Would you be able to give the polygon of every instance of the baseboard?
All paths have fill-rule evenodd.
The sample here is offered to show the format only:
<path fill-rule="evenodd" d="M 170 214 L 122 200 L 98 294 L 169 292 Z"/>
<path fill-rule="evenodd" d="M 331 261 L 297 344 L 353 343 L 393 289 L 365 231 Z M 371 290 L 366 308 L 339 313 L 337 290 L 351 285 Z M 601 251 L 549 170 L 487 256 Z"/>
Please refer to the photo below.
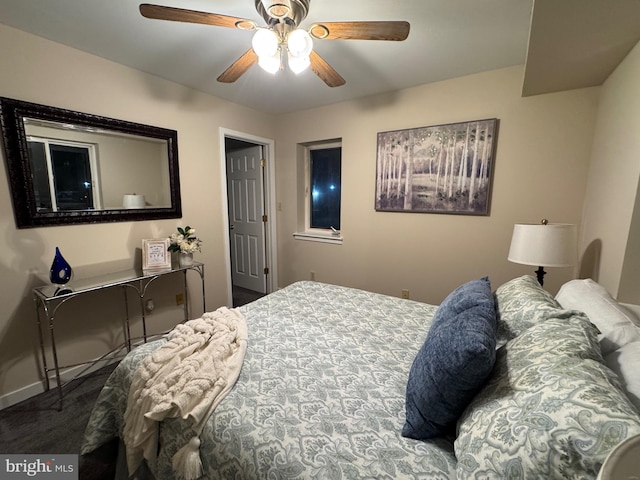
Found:
<path fill-rule="evenodd" d="M 115 362 L 119 362 L 125 355 L 117 353 L 125 350 L 124 344 L 120 348 L 114 350 L 105 356 L 97 358 L 82 365 L 68 368 L 60 372 L 61 383 L 63 384 L 76 378 L 88 375 Z M 0 411 L 11 406 L 19 403 L 44 392 L 45 392 L 44 379 L 43 381 L 34 383 L 0 396 Z M 140 337 L 132 338 L 132 348 L 135 348 L 145 343 L 153 341 L 163 337 L 165 333 L 150 335 L 145 340 Z M 55 377 L 50 378 L 50 389 L 56 388 L 58 384 Z"/>
<path fill-rule="evenodd" d="M 45 388 L 44 381 L 40 382 L 36 382 L 4 395 L 0 396 L 0 410 L 4 409 L 17 404 L 30 398 L 45 392 Z M 70 368 L 61 373 L 60 377 L 63 384 L 73 379 L 88 375 L 95 372 L 104 367 L 120 360 L 122 358 L 115 358 L 111 357 L 106 359 L 98 360 L 93 365 L 82 365 Z M 54 377 L 50 381 L 50 389 L 57 388 L 57 383 Z"/>

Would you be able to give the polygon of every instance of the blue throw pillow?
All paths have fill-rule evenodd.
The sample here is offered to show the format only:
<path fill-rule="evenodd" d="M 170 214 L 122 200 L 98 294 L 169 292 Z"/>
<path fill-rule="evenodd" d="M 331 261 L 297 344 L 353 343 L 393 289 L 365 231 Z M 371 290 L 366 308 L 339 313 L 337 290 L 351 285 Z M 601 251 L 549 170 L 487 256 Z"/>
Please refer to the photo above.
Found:
<path fill-rule="evenodd" d="M 452 292 L 441 304 L 435 314 L 428 334 L 412 365 L 408 380 L 406 396 L 406 422 L 402 431 L 403 436 L 422 440 L 441 435 L 454 426 L 458 418 L 480 389 L 491 372 L 496 358 L 496 312 L 489 279 L 485 277 L 462 285 Z"/>

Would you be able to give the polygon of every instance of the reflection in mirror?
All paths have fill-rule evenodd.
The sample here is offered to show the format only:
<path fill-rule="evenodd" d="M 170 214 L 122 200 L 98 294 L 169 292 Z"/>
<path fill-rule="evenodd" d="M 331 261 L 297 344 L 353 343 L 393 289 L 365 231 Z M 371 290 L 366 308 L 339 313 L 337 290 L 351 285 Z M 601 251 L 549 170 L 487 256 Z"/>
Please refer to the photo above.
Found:
<path fill-rule="evenodd" d="M 3 98 L 0 98 L 0 114 L 6 158 L 14 202 L 16 221 L 19 228 L 48 225 L 171 218 L 181 217 L 177 151 L 177 132 L 169 130 Z"/>
<path fill-rule="evenodd" d="M 170 208 L 170 192 L 169 187 L 167 145 L 165 140 L 135 136 L 106 130 L 80 128 L 74 125 L 24 118 L 24 125 L 32 174 L 37 211 L 47 211 L 160 207 Z M 138 202 L 131 202 L 130 195 L 135 195 Z"/>

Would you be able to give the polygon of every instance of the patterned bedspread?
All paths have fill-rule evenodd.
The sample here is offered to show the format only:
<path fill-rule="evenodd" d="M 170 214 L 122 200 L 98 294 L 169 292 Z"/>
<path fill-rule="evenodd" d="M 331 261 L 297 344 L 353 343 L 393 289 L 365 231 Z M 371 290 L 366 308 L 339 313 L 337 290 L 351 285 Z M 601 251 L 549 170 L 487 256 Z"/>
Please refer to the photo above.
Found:
<path fill-rule="evenodd" d="M 268 478 L 297 479 L 423 479 L 455 478 L 455 459 L 451 438 L 424 442 L 403 438 L 400 434 L 404 421 L 404 401 L 406 381 L 411 364 L 426 335 L 436 307 L 420 303 L 343 287 L 312 282 L 299 282 L 240 308 L 248 321 L 249 343 L 239 381 L 211 417 L 202 435 L 201 455 L 206 478 L 264 479 Z M 122 361 L 107 382 L 96 404 L 86 431 L 83 453 L 87 453 L 120 435 L 131 374 L 144 357 L 163 342 L 158 341 L 137 348 Z M 183 420 L 173 419 L 162 423 L 160 430 L 161 447 L 157 464 L 148 466 L 157 480 L 173 478 L 170 458 L 191 436 Z"/>

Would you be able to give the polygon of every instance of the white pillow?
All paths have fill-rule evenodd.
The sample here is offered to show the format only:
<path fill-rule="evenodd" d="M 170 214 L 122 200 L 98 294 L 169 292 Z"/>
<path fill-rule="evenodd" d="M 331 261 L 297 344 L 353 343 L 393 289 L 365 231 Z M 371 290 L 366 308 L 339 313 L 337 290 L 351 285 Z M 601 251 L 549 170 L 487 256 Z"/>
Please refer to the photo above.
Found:
<path fill-rule="evenodd" d="M 617 374 L 629 398 L 640 411 L 640 368 L 637 367 L 640 365 L 640 342 L 636 341 L 626 344 L 619 349 L 605 355 L 604 359 L 608 367 Z"/>
<path fill-rule="evenodd" d="M 576 279 L 565 283 L 560 289 L 555 298 L 563 308 L 582 311 L 587 315 L 591 322 L 597 326 L 601 333 L 599 338 L 602 354 L 606 355 L 618 349 L 631 342 L 640 341 L 640 320 L 631 312 L 620 304 L 609 294 L 605 288 L 591 279 Z"/>

